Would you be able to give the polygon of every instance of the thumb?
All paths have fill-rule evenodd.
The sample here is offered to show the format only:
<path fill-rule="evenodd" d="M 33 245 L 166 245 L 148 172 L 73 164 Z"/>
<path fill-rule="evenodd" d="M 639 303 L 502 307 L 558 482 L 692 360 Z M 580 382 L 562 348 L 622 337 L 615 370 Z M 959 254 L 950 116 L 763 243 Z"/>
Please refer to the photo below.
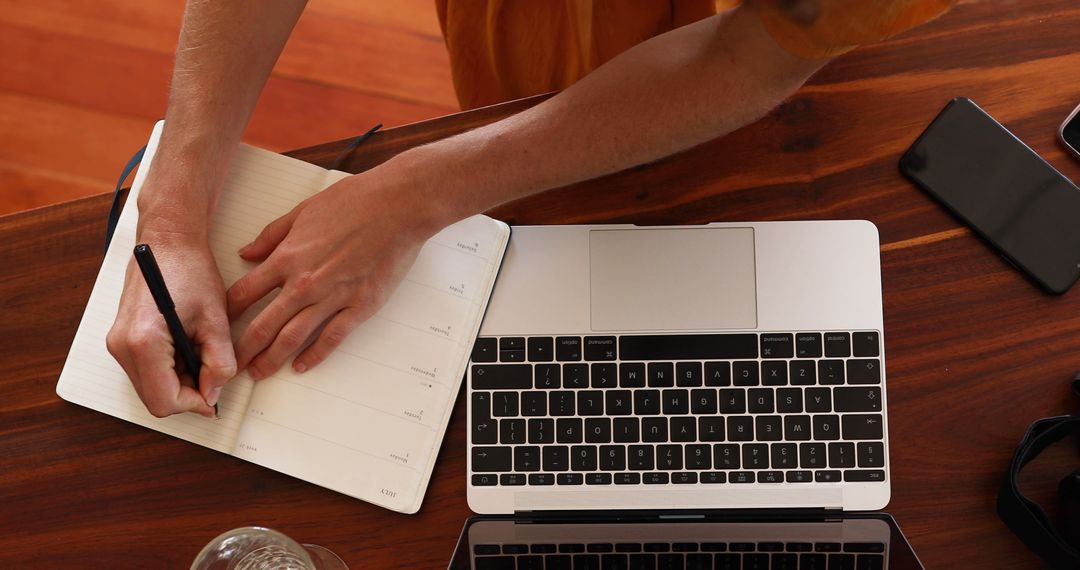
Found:
<path fill-rule="evenodd" d="M 216 405 L 225 384 L 236 375 L 237 366 L 234 348 L 231 339 L 228 324 L 223 308 L 217 308 L 201 322 L 195 337 L 201 348 L 200 357 L 202 365 L 199 381 L 199 389 L 208 404 L 212 406 Z"/>

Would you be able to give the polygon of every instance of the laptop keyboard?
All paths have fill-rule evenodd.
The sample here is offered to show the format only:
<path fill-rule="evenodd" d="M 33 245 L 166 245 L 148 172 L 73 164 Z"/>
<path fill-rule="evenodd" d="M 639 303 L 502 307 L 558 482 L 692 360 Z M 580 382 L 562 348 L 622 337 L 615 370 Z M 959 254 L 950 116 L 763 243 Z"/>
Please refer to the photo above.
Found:
<path fill-rule="evenodd" d="M 814 332 L 477 338 L 471 365 L 471 483 L 475 486 L 509 486 L 787 484 L 884 481 L 886 477 L 881 342 L 877 331 Z"/>
<path fill-rule="evenodd" d="M 473 548 L 474 570 L 593 570 L 626 570 L 683 569 L 750 570 L 883 570 L 885 544 L 872 542 L 847 543 L 827 542 L 784 542 L 626 543 L 615 543 L 563 544 L 475 544 Z"/>

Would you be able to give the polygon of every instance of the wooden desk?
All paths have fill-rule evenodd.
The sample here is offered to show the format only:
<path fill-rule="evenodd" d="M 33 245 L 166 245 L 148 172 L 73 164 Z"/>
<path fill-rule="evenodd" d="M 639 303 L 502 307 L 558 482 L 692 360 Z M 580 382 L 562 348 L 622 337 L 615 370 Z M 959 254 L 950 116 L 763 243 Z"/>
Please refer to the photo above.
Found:
<path fill-rule="evenodd" d="M 897 158 L 951 96 L 971 96 L 1070 177 L 1080 179 L 1080 164 L 1066 157 L 1053 139 L 1056 126 L 1080 97 L 1080 54 L 1074 53 L 1080 8 L 1071 0 L 965 3 L 941 20 L 892 42 L 863 48 L 836 61 L 767 118 L 728 137 L 658 163 L 500 208 L 494 214 L 513 223 L 623 222 L 690 223 L 721 221 L 868 218 L 881 232 L 894 495 L 890 506 L 928 568 L 1010 568 L 1038 566 L 1038 561 L 996 519 L 993 500 L 1008 457 L 1030 420 L 1075 409 L 1066 382 L 1080 366 L 1080 290 L 1056 299 L 1038 291 L 898 174 Z M 0 219 L 0 566 L 142 568 L 182 568 L 216 534 L 233 527 L 260 523 L 336 550 L 355 568 L 444 568 L 466 515 L 464 399 L 458 402 L 422 511 L 414 516 L 398 515 L 291 478 L 61 401 L 53 389 L 96 273 L 109 197 L 99 196 Z M 353 156 L 348 168 L 365 169 L 408 147 L 510 114 L 531 102 L 519 102 L 382 132 Z M 1067 449 L 1040 464 L 1044 491 L 1080 461 Z M 325 165 L 342 145 L 338 142 L 293 154 Z"/>

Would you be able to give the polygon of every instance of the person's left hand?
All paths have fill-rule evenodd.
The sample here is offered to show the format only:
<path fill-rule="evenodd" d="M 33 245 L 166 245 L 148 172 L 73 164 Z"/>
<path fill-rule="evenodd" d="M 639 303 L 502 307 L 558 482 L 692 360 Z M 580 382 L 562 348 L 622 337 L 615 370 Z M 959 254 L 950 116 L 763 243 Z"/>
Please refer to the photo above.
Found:
<path fill-rule="evenodd" d="M 418 214 L 426 210 L 409 203 L 404 191 L 387 182 L 387 175 L 376 169 L 341 180 L 296 206 L 293 210 L 266 226 L 257 238 L 238 252 L 245 260 L 261 262 L 227 290 L 228 315 L 232 321 L 253 304 L 279 287 L 281 291 L 252 321 L 235 344 L 238 370 L 246 368 L 256 381 L 274 373 L 326 323 L 316 339 L 293 360 L 293 369 L 301 373 L 324 361 L 352 330 L 375 313 L 388 299 L 412 265 L 423 243 L 437 231 Z"/>

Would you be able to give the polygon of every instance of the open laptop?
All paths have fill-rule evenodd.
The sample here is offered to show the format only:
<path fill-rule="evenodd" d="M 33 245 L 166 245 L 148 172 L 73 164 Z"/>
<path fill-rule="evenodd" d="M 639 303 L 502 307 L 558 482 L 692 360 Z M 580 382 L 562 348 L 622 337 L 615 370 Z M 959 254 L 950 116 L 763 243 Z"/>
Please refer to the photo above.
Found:
<path fill-rule="evenodd" d="M 876 227 L 865 220 L 807 222 L 726 223 L 670 227 L 620 225 L 515 227 L 468 369 L 468 504 L 481 515 L 620 510 L 667 513 L 701 509 L 775 509 L 830 513 L 878 510 L 887 504 L 890 494 L 879 245 Z"/>
<path fill-rule="evenodd" d="M 892 517 L 876 513 L 844 513 L 832 516 L 810 514 L 775 516 L 742 513 L 704 514 L 691 520 L 661 520 L 607 515 L 600 519 L 590 515 L 563 519 L 496 516 L 480 516 L 467 520 L 448 570 L 685 570 L 796 570 L 918 570 L 923 568 Z"/>

